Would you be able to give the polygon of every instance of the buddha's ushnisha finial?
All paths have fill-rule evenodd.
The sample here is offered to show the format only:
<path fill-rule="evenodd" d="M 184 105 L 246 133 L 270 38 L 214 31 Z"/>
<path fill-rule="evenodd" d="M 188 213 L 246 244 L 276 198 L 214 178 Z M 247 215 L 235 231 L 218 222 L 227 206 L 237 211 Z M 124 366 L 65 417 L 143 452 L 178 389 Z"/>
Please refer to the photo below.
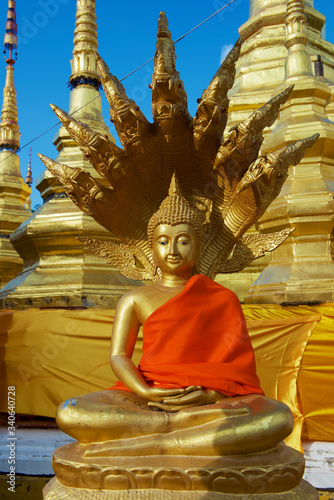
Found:
<path fill-rule="evenodd" d="M 20 136 L 18 123 L 18 119 L 16 93 L 14 82 L 14 68 L 15 60 L 13 57 L 13 52 L 17 47 L 17 30 L 15 6 L 15 0 L 8 0 L 8 6 L 6 28 L 4 40 L 4 52 L 6 56 L 7 67 L 6 72 L 6 81 L 3 93 L 3 104 L 1 116 L 0 133 L 0 149 L 9 149 L 15 151 L 20 148 L 19 140 Z M 15 56 L 18 54 L 15 51 Z"/>
<path fill-rule="evenodd" d="M 76 21 L 74 35 L 74 41 L 73 58 L 71 62 L 72 72 L 70 79 L 70 86 L 73 88 L 81 84 L 89 84 L 96 88 L 100 86 L 101 81 L 99 75 L 96 62 L 96 56 L 98 45 L 97 35 L 96 12 L 95 0 L 77 0 L 76 15 Z"/>
<path fill-rule="evenodd" d="M 298 77 L 313 75 L 310 57 L 306 50 L 306 46 L 308 41 L 307 24 L 307 18 L 305 12 L 304 0 L 287 0 L 287 6 L 285 23 L 286 27 L 286 32 L 285 45 L 288 50 L 288 54 L 285 65 L 285 80 Z"/>
<path fill-rule="evenodd" d="M 28 166 L 27 175 L 25 179 L 25 183 L 29 185 L 30 186 L 32 185 L 33 181 L 31 166 L 31 156 L 32 148 L 30 148 L 29 157 Z"/>

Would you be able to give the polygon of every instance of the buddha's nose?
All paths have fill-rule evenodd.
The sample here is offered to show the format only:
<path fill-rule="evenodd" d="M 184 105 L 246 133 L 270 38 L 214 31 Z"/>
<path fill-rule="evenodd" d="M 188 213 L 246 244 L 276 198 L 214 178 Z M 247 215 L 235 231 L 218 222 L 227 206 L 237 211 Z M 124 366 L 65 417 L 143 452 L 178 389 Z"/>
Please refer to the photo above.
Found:
<path fill-rule="evenodd" d="M 179 253 L 178 249 L 177 240 L 175 239 L 176 240 L 172 240 L 170 246 L 170 253 L 173 255 L 178 255 Z"/>

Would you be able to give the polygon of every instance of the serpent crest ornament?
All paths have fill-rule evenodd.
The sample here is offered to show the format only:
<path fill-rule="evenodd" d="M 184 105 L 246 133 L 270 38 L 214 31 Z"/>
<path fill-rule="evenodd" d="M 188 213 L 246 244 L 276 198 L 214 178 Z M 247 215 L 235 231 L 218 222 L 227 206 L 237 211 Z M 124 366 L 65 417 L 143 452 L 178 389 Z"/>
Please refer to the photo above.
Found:
<path fill-rule="evenodd" d="M 58 163 L 43 155 L 39 156 L 51 173 L 63 183 L 69 196 L 79 208 L 120 239 L 121 243 L 106 242 L 88 238 L 81 240 L 90 251 L 108 259 L 126 278 L 159 281 L 160 273 L 155 268 L 147 232 L 149 222 L 168 195 L 197 211 L 203 226 L 203 239 L 201 253 L 197 268 L 198 272 L 212 278 L 218 273 L 236 272 L 247 266 L 252 260 L 277 247 L 286 239 L 293 229 L 285 229 L 277 233 L 244 235 L 247 230 L 259 219 L 273 200 L 277 197 L 288 174 L 289 165 L 297 165 L 318 137 L 318 133 L 267 155 L 258 156 L 263 140 L 263 129 L 273 124 L 278 115 L 280 106 L 287 101 L 293 86 L 287 88 L 258 109 L 247 119 L 234 126 L 224 135 L 228 114 L 228 91 L 234 86 L 235 64 L 239 56 L 242 42 L 238 40 L 221 65 L 200 98 L 194 119 L 188 113 L 186 92 L 175 65 L 175 50 L 165 13 L 161 12 L 159 17 L 154 67 L 151 84 L 153 123 L 149 122 L 134 101 L 129 99 L 122 84 L 113 76 L 100 56 L 96 55 L 104 91 L 109 103 L 111 120 L 114 124 L 123 148 L 119 148 L 105 136 L 95 131 L 54 105 L 52 109 L 100 176 L 109 181 L 110 187 L 106 187 L 84 170 Z"/>

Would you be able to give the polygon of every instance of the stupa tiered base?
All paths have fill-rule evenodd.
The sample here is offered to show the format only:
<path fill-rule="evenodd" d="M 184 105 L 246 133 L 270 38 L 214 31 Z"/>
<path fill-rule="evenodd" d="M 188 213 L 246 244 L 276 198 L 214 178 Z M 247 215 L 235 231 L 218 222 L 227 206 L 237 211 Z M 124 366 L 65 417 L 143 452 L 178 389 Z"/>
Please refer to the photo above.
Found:
<path fill-rule="evenodd" d="M 256 454 L 202 457 L 190 456 L 103 456 L 97 453 L 94 444 L 73 443 L 56 449 L 53 458 L 53 465 L 56 475 L 43 490 L 43 500 L 71 499 L 128 500 L 224 500 L 240 499 L 267 500 L 318 500 L 318 493 L 311 485 L 302 480 L 304 468 L 304 458 L 302 454 L 283 444 L 279 444 L 276 448 L 266 452 Z"/>

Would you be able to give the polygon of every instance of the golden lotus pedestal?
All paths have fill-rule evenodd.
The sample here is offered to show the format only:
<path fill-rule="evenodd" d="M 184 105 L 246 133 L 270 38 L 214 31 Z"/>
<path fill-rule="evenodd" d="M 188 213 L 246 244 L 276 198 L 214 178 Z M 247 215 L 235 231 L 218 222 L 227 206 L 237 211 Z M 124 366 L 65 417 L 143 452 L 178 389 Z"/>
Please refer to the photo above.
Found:
<path fill-rule="evenodd" d="M 184 456 L 105 456 L 97 455 L 93 444 L 81 444 L 76 442 L 59 448 L 53 454 L 53 466 L 56 476 L 43 489 L 43 500 L 96 500 L 235 500 L 239 499 L 268 500 L 318 500 L 318 493 L 310 484 L 302 480 L 304 468 L 304 458 L 302 454 L 282 443 L 270 451 L 255 454 L 208 457 Z"/>

